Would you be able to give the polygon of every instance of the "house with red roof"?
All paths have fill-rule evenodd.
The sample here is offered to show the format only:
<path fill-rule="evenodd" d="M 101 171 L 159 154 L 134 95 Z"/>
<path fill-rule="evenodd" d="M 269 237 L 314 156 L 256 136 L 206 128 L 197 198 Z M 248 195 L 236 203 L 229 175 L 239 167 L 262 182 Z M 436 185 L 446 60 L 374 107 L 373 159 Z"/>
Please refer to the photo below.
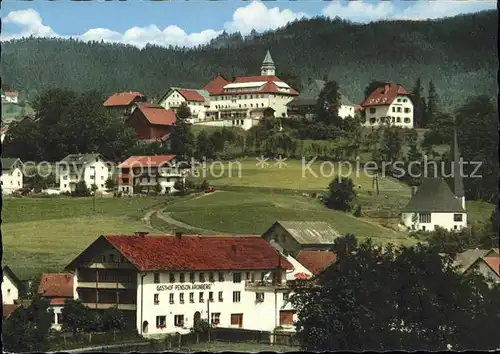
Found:
<path fill-rule="evenodd" d="M 472 272 L 477 272 L 483 275 L 486 280 L 491 286 L 494 284 L 500 284 L 500 257 L 497 253 L 496 255 L 486 256 L 480 257 L 465 270 L 465 274 Z"/>
<path fill-rule="evenodd" d="M 134 235 L 117 235 L 101 236 L 76 257 L 66 268 L 75 278 L 76 297 L 91 309 L 106 309 L 115 306 L 126 313 L 136 324 L 139 333 L 144 336 L 154 336 L 175 333 L 188 333 L 193 324 L 202 319 L 210 321 L 213 326 L 272 331 L 286 315 L 280 312 L 286 298 L 286 272 L 294 267 L 264 239 L 258 236 L 186 235 L 179 233 L 172 235 L 150 235 L 138 232 Z"/>
<path fill-rule="evenodd" d="M 371 127 L 376 127 L 385 124 L 389 124 L 405 128 L 414 128 L 414 107 L 407 90 L 399 84 L 388 82 L 382 86 L 374 90 L 361 104 L 362 109 L 365 115 L 365 119 L 364 126 Z"/>
<path fill-rule="evenodd" d="M 166 109 L 170 109 L 176 112 L 176 110 L 183 102 L 190 109 L 191 115 L 189 121 L 192 123 L 205 120 L 205 112 L 210 106 L 210 95 L 208 91 L 204 90 L 177 88 L 172 87 L 167 92 L 159 101 L 158 104 Z"/>
<path fill-rule="evenodd" d="M 107 108 L 114 111 L 118 112 L 124 116 L 124 117 L 128 117 L 133 111 L 136 107 L 136 103 L 141 102 L 146 102 L 147 99 L 146 96 L 139 92 L 128 91 L 130 92 L 124 92 L 116 93 L 112 95 L 105 101 L 103 105 Z"/>
<path fill-rule="evenodd" d="M 62 310 L 66 301 L 75 298 L 74 275 L 70 273 L 43 273 L 41 279 L 40 284 L 37 292 L 39 296 L 48 300 L 49 302 L 49 308 L 54 311 L 54 316 L 52 324 L 53 329 L 60 330 L 62 325 Z"/>
<path fill-rule="evenodd" d="M 299 93 L 278 77 L 275 72 L 275 64 L 268 50 L 262 64 L 260 75 L 252 76 L 243 76 L 235 77 L 230 83 L 219 75 L 203 88 L 210 93 L 210 106 L 207 110 L 205 116 L 205 121 L 200 121 L 195 124 L 204 125 L 217 126 L 238 127 L 248 130 L 253 126 L 257 125 L 259 121 L 267 112 L 272 111 L 275 117 L 286 117 L 287 113 L 287 103 L 294 99 Z"/>
<path fill-rule="evenodd" d="M 169 137 L 176 120 L 175 112 L 170 109 L 166 109 L 161 106 L 139 102 L 135 104 L 137 107 L 126 120 L 126 124 L 135 130 L 138 139 L 151 141 L 155 140 L 160 141 L 166 141 Z"/>
<path fill-rule="evenodd" d="M 128 195 L 132 195 L 139 190 L 155 191 L 158 184 L 160 187 L 160 194 L 170 193 L 175 191 L 174 185 L 178 181 L 185 182 L 186 172 L 187 170 L 180 167 L 175 162 L 175 155 L 156 155 L 152 156 L 131 156 L 119 165 L 118 186 L 119 191 Z"/>

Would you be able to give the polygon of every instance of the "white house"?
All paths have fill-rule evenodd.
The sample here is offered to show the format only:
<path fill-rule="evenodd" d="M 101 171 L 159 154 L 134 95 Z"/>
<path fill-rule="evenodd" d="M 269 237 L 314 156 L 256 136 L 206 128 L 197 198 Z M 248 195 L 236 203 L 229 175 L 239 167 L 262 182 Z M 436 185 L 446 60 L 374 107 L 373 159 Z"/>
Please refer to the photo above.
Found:
<path fill-rule="evenodd" d="M 205 113 L 210 106 L 210 95 L 208 91 L 204 90 L 199 90 L 179 88 L 172 87 L 159 101 L 159 105 L 167 109 L 171 109 L 175 111 L 182 103 L 185 103 L 190 110 L 191 114 L 190 122 L 194 123 L 205 120 Z"/>
<path fill-rule="evenodd" d="M 174 185 L 178 181 L 185 182 L 187 169 L 183 168 L 175 164 L 175 155 L 156 155 L 152 156 L 131 156 L 119 165 L 118 190 L 123 193 L 130 195 L 134 194 L 134 187 L 139 186 L 143 189 L 147 189 L 154 190 L 158 183 L 161 187 L 160 194 L 163 194 L 175 191 Z"/>
<path fill-rule="evenodd" d="M 280 326 L 293 326 L 293 320 L 287 299 L 286 272 L 293 266 L 265 240 L 258 236 L 210 236 L 206 235 L 188 236 L 182 234 L 157 236 L 150 236 L 145 233 L 138 233 L 133 236 L 101 236 L 65 268 L 74 274 L 74 297 L 79 299 L 90 308 L 105 309 L 114 306 L 123 311 L 130 320 L 135 322 L 139 333 L 144 336 L 159 336 L 169 333 L 187 333 L 196 321 L 207 320 L 216 326 L 271 331 Z"/>
<path fill-rule="evenodd" d="M 23 188 L 23 164 L 21 160 L 17 158 L 1 158 L 2 168 L 1 182 L 2 190 L 2 194 L 10 194 L 15 191 Z"/>
<path fill-rule="evenodd" d="M 458 230 L 467 226 L 467 214 L 461 202 L 451 191 L 443 178 L 428 178 L 423 180 L 421 185 L 416 192 L 414 192 L 409 202 L 402 211 L 402 224 L 410 231 L 422 230 L 423 231 L 433 231 L 437 226 L 449 230 Z"/>
<path fill-rule="evenodd" d="M 412 196 L 409 202 L 402 212 L 402 222 L 408 230 L 414 230 L 433 231 L 436 226 L 450 230 L 458 230 L 467 226 L 467 217 L 462 172 L 460 167 L 461 159 L 458 146 L 456 130 L 454 130 L 454 141 L 451 150 L 451 166 L 449 180 L 452 190 L 450 188 L 443 178 L 430 178 L 424 179 L 421 186 L 415 191 L 416 187 L 412 187 Z"/>
<path fill-rule="evenodd" d="M 308 87 L 295 98 L 287 104 L 287 115 L 290 117 L 311 119 L 315 116 L 317 100 L 326 82 L 322 80 L 309 80 Z M 350 102 L 344 94 L 340 94 L 340 106 L 338 112 L 338 116 L 342 118 L 353 117 L 355 116 L 355 106 L 351 101 Z"/>
<path fill-rule="evenodd" d="M 365 119 L 364 126 L 369 127 L 377 127 L 381 125 L 389 123 L 393 125 L 405 128 L 414 128 L 414 107 L 407 91 L 399 84 L 387 82 L 385 85 L 374 90 L 361 104 L 364 111 Z"/>
<path fill-rule="evenodd" d="M 6 92 L 2 93 L 2 102 L 5 103 L 15 103 L 15 104 L 19 103 L 19 93 L 15 91 L 10 91 L 12 92 Z"/>
<path fill-rule="evenodd" d="M 8 266 L 4 266 L 2 270 L 2 286 L 1 284 L 2 292 L 2 305 L 12 305 L 16 303 L 19 299 L 19 291 L 21 286 L 21 282 L 14 273 Z"/>
<path fill-rule="evenodd" d="M 54 315 L 52 322 L 52 328 L 59 331 L 62 327 L 62 310 L 66 301 L 74 298 L 74 284 L 73 282 L 74 278 L 73 274 L 67 273 L 44 273 L 42 275 L 37 294 L 43 298 L 47 299 L 49 302 L 49 308 L 53 311 Z"/>
<path fill-rule="evenodd" d="M 286 117 L 287 111 L 286 104 L 299 94 L 299 93 L 276 76 L 274 63 L 268 50 L 262 65 L 260 76 L 244 76 L 236 77 L 232 82 L 228 82 L 224 79 L 218 76 L 211 82 L 204 87 L 210 93 L 210 106 L 205 114 L 205 121 L 200 121 L 194 124 L 216 126 L 240 127 L 246 130 L 258 124 L 259 120 L 263 117 L 267 109 L 272 109 L 276 117 Z"/>
<path fill-rule="evenodd" d="M 106 189 L 105 184 L 110 175 L 111 171 L 105 161 L 100 154 L 70 154 L 57 163 L 57 175 L 59 178 L 61 192 L 70 192 L 74 191 L 76 186 L 80 181 L 84 181 L 87 186 L 90 190 L 95 183 L 98 191 L 102 191 Z"/>

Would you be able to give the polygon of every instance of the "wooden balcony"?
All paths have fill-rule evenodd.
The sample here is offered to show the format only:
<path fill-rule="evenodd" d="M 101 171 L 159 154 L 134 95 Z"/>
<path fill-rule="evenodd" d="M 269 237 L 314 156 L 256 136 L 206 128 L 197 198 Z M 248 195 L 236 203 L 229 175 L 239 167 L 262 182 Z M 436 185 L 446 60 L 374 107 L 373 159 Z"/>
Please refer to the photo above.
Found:
<path fill-rule="evenodd" d="M 130 263 L 120 263 L 116 262 L 110 263 L 112 262 L 100 263 L 90 262 L 80 263 L 79 267 L 83 268 L 100 269 L 137 269 Z"/>
<path fill-rule="evenodd" d="M 137 287 L 135 283 L 131 282 L 113 282 L 107 281 L 101 282 L 103 281 L 96 282 L 84 281 L 86 282 L 80 281 L 78 283 L 78 288 L 82 288 L 103 289 L 134 289 Z"/>
<path fill-rule="evenodd" d="M 136 304 L 125 304 L 105 303 L 85 302 L 83 302 L 83 304 L 91 309 L 107 309 L 111 308 L 116 307 L 120 310 L 136 310 Z"/>
<path fill-rule="evenodd" d="M 245 284 L 245 290 L 251 291 L 262 292 L 266 292 L 278 290 L 284 290 L 288 289 L 286 282 L 280 282 L 272 281 L 274 282 L 256 281 L 246 281 Z"/>

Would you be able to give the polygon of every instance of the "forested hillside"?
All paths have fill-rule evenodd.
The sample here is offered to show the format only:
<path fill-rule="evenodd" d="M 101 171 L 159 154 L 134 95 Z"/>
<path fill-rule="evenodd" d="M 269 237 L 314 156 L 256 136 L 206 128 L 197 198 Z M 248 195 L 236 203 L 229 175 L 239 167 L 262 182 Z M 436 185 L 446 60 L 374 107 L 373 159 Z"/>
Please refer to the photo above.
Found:
<path fill-rule="evenodd" d="M 201 87 L 216 74 L 221 73 L 229 79 L 236 75 L 258 74 L 266 50 L 270 49 L 277 66 L 277 74 L 285 77 L 298 76 L 304 85 L 308 77 L 321 78 L 326 75 L 338 82 L 342 91 L 354 102 L 362 101 L 364 88 L 372 80 L 395 80 L 410 90 L 418 76 L 425 82 L 432 79 L 441 98 L 443 106 L 456 107 L 470 95 L 481 94 L 497 96 L 497 14 L 495 10 L 478 13 L 435 21 L 387 21 L 363 25 L 321 18 L 293 22 L 284 28 L 263 34 L 246 37 L 232 35 L 225 42 L 223 37 L 208 46 L 189 49 L 148 46 L 141 50 L 134 47 L 116 44 L 88 43 L 72 40 L 33 38 L 2 43 L 1 75 L 3 83 L 26 93 L 29 98 L 50 87 L 70 88 L 79 91 L 95 89 L 108 94 L 121 90 L 138 90 L 152 97 L 158 97 L 170 86 Z"/>

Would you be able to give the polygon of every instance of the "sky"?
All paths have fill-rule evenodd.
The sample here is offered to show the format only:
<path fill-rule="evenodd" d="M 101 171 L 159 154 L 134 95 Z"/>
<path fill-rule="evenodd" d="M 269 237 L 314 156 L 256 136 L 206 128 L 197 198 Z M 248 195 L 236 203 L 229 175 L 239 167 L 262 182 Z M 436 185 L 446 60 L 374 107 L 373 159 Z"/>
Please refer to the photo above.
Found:
<path fill-rule="evenodd" d="M 238 31 L 244 35 L 254 29 L 258 32 L 279 28 L 296 19 L 319 16 L 338 17 L 359 23 L 396 19 L 413 20 L 435 19 L 496 8 L 496 1 L 486 0 L 414 0 L 374 1 L 356 0 L 350 1 L 290 0 L 286 1 L 190 0 L 148 1 L 140 0 L 118 1 L 71 1 L 67 0 L 51 1 L 28 1 L 6 0 L 1 3 L 2 32 L 0 37 L 1 41 L 31 36 L 40 37 L 71 37 L 86 41 L 91 40 L 125 43 L 142 48 L 148 43 L 164 46 L 172 45 L 191 46 L 207 43 L 224 31 L 230 33 Z"/>

